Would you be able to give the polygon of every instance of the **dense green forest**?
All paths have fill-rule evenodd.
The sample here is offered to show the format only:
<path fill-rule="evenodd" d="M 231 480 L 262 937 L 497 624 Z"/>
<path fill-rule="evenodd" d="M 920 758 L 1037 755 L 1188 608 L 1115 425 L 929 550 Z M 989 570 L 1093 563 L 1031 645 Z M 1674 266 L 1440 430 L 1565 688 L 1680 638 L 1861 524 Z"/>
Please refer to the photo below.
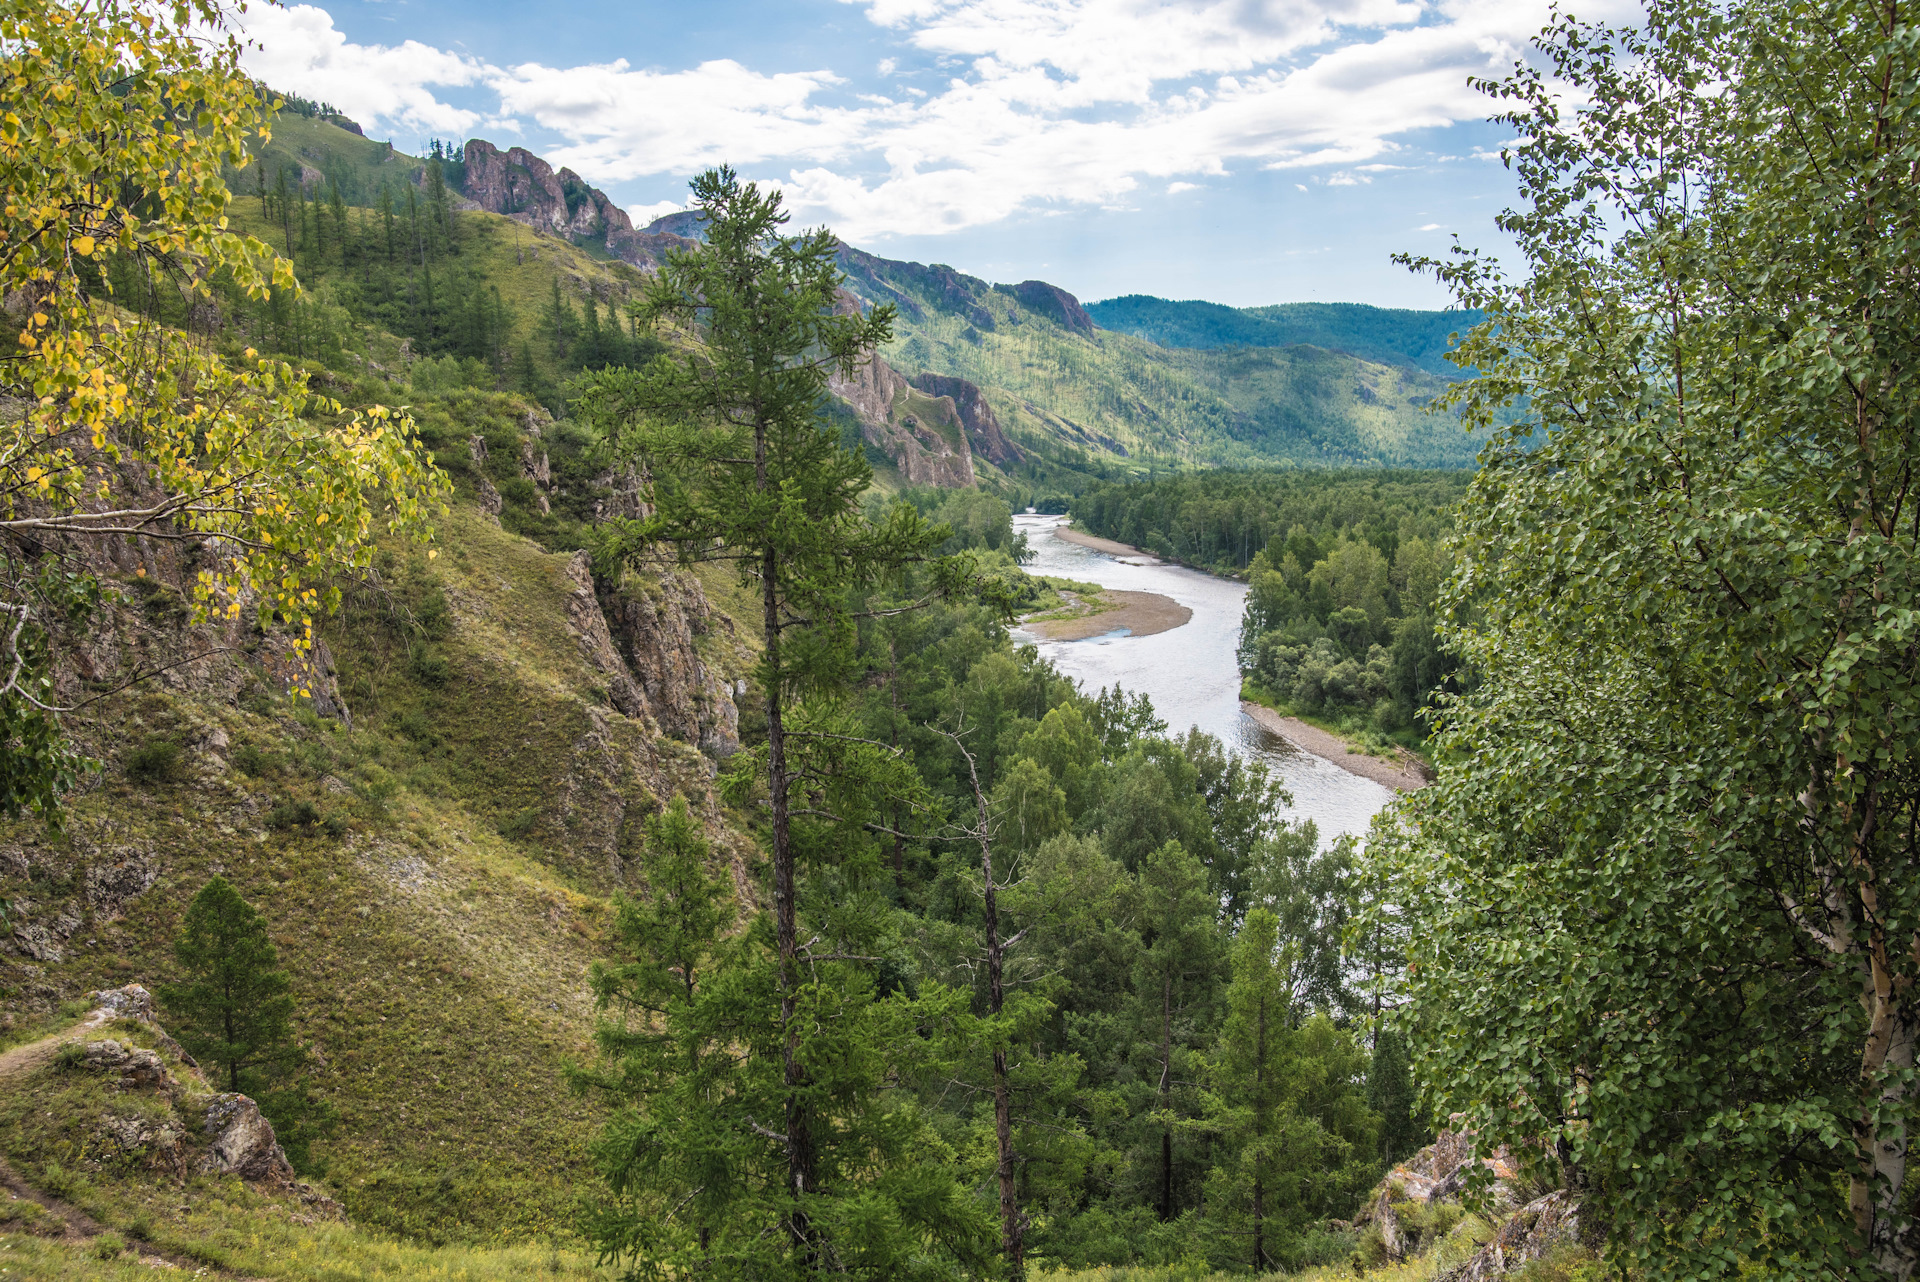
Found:
<path fill-rule="evenodd" d="M 1249 586 L 1239 657 L 1250 697 L 1356 730 L 1417 740 L 1423 731 L 1417 716 L 1456 679 L 1457 663 L 1436 641 L 1433 613 L 1438 590 L 1451 571 L 1445 540 L 1470 477 L 1460 472 L 1328 473 L 1211 472 L 1129 485 L 1095 485 L 1073 499 L 1071 514 L 1085 529 L 1197 567 L 1246 577 Z"/>
<path fill-rule="evenodd" d="M 1444 378 L 1457 377 L 1459 369 L 1444 358 L 1453 340 L 1484 320 L 1484 313 L 1470 309 L 1427 311 L 1380 308 L 1350 303 L 1294 303 L 1242 308 L 1196 300 L 1176 302 L 1145 295 L 1127 295 L 1085 305 L 1088 313 L 1101 327 L 1141 337 L 1166 347 L 1207 349 L 1225 347 L 1281 347 L 1303 344 L 1350 353 L 1370 361 L 1413 366 Z"/>
<path fill-rule="evenodd" d="M 0 927 L 0 1272 L 119 1279 L 161 1267 L 273 1278 L 1124 1279 L 1236 1276 L 1906 1282 L 1920 1272 L 1911 1158 L 1920 1020 L 1920 401 L 1916 31 L 1895 8 L 1656 0 L 1642 29 L 1556 18 L 1497 92 L 1522 202 L 1502 217 L 1525 274 L 1470 252 L 1414 262 L 1484 316 L 1440 405 L 1490 440 L 1473 475 L 1377 471 L 1409 454 L 1413 371 L 1371 366 L 1360 398 L 1346 357 L 1239 346 L 1173 357 L 1080 330 L 1072 299 L 1038 281 L 1000 289 L 868 263 L 869 310 L 842 307 L 844 251 L 825 231 L 786 235 L 779 195 L 712 169 L 694 181 L 709 236 L 649 274 L 451 207 L 447 156 L 368 151 L 335 175 L 231 166 L 267 115 L 238 58 L 188 18 L 104 5 L 30 6 L 7 17 L 1 138 L 0 293 L 18 337 L 0 371 L 0 606 Z M 874 349 L 957 353 L 1072 411 L 1016 405 L 1016 427 L 1048 423 L 1086 527 L 1250 582 L 1241 658 L 1250 695 L 1387 733 L 1430 731 L 1438 777 L 1383 810 L 1364 842 L 1321 843 L 1268 770 L 1119 689 L 1078 689 L 1008 628 L 1039 596 L 1003 494 L 881 493 L 826 384 Z M 1191 474 L 1113 485 L 1125 388 L 1156 389 L 1162 460 L 1188 466 L 1309 439 L 1373 471 Z M 935 315 L 925 289 L 949 283 L 969 300 Z M 319 103 L 288 119 L 349 137 Z"/>

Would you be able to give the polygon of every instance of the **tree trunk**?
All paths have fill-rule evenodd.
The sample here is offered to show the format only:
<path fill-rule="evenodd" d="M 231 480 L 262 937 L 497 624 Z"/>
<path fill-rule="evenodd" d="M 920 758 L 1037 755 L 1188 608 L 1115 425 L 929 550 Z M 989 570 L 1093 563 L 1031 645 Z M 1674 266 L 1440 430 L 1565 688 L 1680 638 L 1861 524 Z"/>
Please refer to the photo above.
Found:
<path fill-rule="evenodd" d="M 1006 1048 L 996 1045 L 992 1055 L 997 1168 L 1002 1226 L 1002 1248 L 1009 1282 L 1021 1282 L 1024 1278 L 1024 1220 L 1019 1207 L 1010 1120 L 1010 1083 Z M 972 755 L 961 744 L 961 752 L 966 756 L 977 809 L 977 837 L 981 855 L 984 918 L 989 982 L 988 1005 L 990 1015 L 997 1018 L 1002 1013 L 1004 996 L 1003 967 L 1004 954 L 997 913 L 997 893 L 991 851 L 990 815 Z"/>
<path fill-rule="evenodd" d="M 1262 995 L 1256 1016 L 1255 1074 L 1253 1109 L 1255 1145 L 1258 1155 L 1256 1162 L 1265 1160 L 1262 1142 L 1266 1135 L 1268 1047 L 1267 1032 L 1268 1013 L 1266 999 Z M 1252 1202 L 1253 1226 L 1253 1269 L 1258 1272 L 1267 1268 L 1264 1244 L 1264 1184 L 1260 1166 L 1255 1167 Z"/>
<path fill-rule="evenodd" d="M 1170 1107 L 1171 1065 L 1171 976 L 1163 977 L 1162 1070 L 1158 1088 L 1160 1106 L 1163 1112 Z M 1161 1139 L 1161 1181 L 1159 1217 L 1163 1222 L 1172 1219 L 1172 1131 L 1169 1123 L 1165 1126 Z"/>
<path fill-rule="evenodd" d="M 787 768 L 785 753 L 780 660 L 780 611 L 777 556 L 769 547 L 762 557 L 763 617 L 766 638 L 767 692 L 769 749 L 768 770 L 772 833 L 775 908 L 785 1108 L 785 1120 L 790 1190 L 797 1203 L 787 1225 L 792 1245 L 812 1259 L 813 1233 L 802 1199 L 815 1190 L 816 1159 L 809 1115 L 800 1095 L 807 1073 L 797 1051 L 796 992 L 799 982 L 794 856 L 791 843 Z M 757 433 L 756 450 L 762 490 L 765 486 L 765 443 L 763 433 Z"/>

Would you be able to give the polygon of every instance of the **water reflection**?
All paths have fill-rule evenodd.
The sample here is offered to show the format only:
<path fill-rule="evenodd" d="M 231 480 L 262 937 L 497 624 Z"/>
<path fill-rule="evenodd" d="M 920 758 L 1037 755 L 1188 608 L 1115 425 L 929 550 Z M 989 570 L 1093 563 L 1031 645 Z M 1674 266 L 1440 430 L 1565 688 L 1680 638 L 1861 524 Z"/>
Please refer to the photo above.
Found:
<path fill-rule="evenodd" d="M 1236 649 L 1246 585 L 1180 567 L 1130 557 L 1121 559 L 1054 537 L 1064 517 L 1016 515 L 1015 531 L 1025 533 L 1037 555 L 1030 569 L 1035 573 L 1069 578 L 1110 588 L 1161 593 L 1192 609 L 1194 615 L 1186 625 L 1153 636 L 1134 637 L 1124 628 L 1079 641 L 1047 641 L 1019 632 L 1015 640 L 1035 642 L 1056 667 L 1091 691 L 1116 682 L 1128 690 L 1145 693 L 1174 733 L 1194 725 L 1222 739 L 1231 749 L 1269 762 L 1294 796 L 1293 816 L 1314 818 L 1325 840 L 1346 832 L 1363 835 L 1372 817 L 1391 799 L 1392 791 L 1300 750 L 1262 728 L 1240 710 Z"/>

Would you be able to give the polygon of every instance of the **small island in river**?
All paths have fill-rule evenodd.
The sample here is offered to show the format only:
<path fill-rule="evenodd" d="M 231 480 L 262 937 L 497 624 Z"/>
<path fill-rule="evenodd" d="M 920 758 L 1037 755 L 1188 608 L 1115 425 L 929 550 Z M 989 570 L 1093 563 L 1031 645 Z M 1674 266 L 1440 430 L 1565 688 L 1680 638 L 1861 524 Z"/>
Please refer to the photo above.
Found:
<path fill-rule="evenodd" d="M 1193 610 L 1159 593 L 1110 589 L 1089 592 L 1082 589 L 1058 589 L 1063 607 L 1022 619 L 1020 629 L 1047 640 L 1080 640 L 1124 630 L 1131 636 L 1152 635 L 1185 625 L 1192 618 Z"/>

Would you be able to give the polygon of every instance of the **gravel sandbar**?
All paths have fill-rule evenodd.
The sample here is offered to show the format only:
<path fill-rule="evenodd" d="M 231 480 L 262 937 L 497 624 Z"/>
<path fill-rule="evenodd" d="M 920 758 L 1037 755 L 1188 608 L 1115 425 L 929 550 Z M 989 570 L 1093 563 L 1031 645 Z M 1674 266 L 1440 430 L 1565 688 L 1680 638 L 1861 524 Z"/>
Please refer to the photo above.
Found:
<path fill-rule="evenodd" d="M 1137 591 L 1105 589 L 1101 595 L 1112 606 L 1097 613 L 1066 619 L 1023 621 L 1020 626 L 1022 630 L 1049 640 L 1080 640 L 1109 633 L 1124 628 L 1133 636 L 1153 635 L 1184 625 L 1192 618 L 1193 610 L 1161 594 Z"/>
<path fill-rule="evenodd" d="M 1404 754 L 1397 764 L 1356 751 L 1350 752 L 1344 740 L 1296 718 L 1286 717 L 1263 705 L 1243 700 L 1241 704 L 1242 710 L 1264 728 L 1284 738 L 1302 750 L 1320 757 L 1345 770 L 1399 791 L 1417 790 L 1430 782 L 1417 762 Z"/>

